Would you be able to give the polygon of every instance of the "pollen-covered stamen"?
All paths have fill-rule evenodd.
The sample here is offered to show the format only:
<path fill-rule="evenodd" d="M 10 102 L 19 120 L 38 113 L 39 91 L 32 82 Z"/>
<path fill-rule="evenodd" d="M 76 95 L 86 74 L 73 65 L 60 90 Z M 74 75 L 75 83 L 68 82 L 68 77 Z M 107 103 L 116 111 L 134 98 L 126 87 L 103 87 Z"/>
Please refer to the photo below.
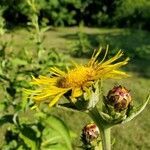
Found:
<path fill-rule="evenodd" d="M 86 86 L 84 85 L 90 81 L 93 81 L 94 79 L 95 73 L 96 73 L 94 69 L 90 67 L 81 66 L 79 67 L 78 67 L 68 73 L 63 77 L 59 80 L 58 81 L 57 86 L 58 84 L 58 87 L 64 88 L 75 87 L 79 87 Z"/>

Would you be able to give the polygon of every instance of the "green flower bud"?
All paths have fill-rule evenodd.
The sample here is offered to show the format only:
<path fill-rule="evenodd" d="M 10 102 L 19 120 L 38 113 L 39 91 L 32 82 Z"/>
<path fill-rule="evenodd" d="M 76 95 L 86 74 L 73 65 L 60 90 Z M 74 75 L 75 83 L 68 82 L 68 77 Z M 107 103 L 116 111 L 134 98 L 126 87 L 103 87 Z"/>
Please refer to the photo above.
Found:
<path fill-rule="evenodd" d="M 128 90 L 124 87 L 120 85 L 119 86 L 115 86 L 112 90 L 109 91 L 105 100 L 106 105 L 110 105 L 114 107 L 115 111 L 118 111 L 119 112 L 127 109 L 130 104 L 132 99 L 131 98 L 130 91 Z"/>
<path fill-rule="evenodd" d="M 100 138 L 100 133 L 98 127 L 96 126 L 97 125 L 92 123 L 87 125 L 83 128 L 82 133 L 82 134 L 81 138 L 84 145 L 84 146 L 89 147 L 89 148 L 97 145 L 98 142 L 99 144 Z"/>

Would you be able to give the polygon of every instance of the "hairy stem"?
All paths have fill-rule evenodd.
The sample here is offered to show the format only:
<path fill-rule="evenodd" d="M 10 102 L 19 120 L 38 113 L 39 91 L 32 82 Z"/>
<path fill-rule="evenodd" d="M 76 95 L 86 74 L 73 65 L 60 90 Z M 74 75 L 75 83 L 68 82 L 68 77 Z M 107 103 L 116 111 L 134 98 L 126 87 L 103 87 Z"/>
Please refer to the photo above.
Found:
<path fill-rule="evenodd" d="M 111 139 L 110 132 L 110 128 L 105 128 L 100 130 L 101 132 L 102 144 L 103 150 L 111 150 Z"/>
<path fill-rule="evenodd" d="M 102 144 L 103 150 L 111 150 L 111 140 L 110 131 L 110 127 L 108 127 L 103 119 L 100 115 L 96 107 L 94 108 L 90 110 L 89 109 L 89 113 L 88 111 L 89 115 L 92 119 L 97 125 L 100 131 L 102 142 Z"/>

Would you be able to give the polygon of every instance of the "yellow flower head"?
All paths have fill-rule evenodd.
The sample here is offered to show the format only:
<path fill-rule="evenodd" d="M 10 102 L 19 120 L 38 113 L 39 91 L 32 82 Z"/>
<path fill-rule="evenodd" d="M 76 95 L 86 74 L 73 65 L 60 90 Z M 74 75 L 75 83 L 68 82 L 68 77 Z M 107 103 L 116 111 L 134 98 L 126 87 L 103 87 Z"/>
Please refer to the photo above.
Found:
<path fill-rule="evenodd" d="M 76 64 L 74 68 L 65 72 L 55 67 L 51 68 L 52 77 L 39 76 L 39 78 L 34 78 L 33 76 L 33 80 L 32 83 L 38 86 L 37 90 L 30 91 L 30 95 L 32 93 L 34 101 L 37 103 L 44 101 L 48 101 L 50 107 L 54 105 L 61 97 L 67 93 L 69 93 L 69 97 L 72 102 L 82 95 L 83 93 L 88 91 L 88 88 L 98 80 L 100 79 L 111 78 L 119 78 L 123 77 L 128 76 L 125 72 L 117 70 L 122 66 L 128 63 L 129 57 L 122 61 L 118 62 L 115 62 L 124 54 L 120 51 L 113 57 L 106 61 L 105 60 L 108 50 L 109 49 L 107 49 L 103 58 L 100 62 L 97 59 L 101 52 L 101 49 L 96 52 L 97 51 L 95 51 L 89 62 L 85 65 L 78 65 Z"/>

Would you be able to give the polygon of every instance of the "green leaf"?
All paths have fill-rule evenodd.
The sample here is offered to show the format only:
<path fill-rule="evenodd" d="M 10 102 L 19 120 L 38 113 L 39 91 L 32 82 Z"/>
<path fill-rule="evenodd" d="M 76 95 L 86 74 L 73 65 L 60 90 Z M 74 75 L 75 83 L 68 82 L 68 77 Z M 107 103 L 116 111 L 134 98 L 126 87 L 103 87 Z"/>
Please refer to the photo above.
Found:
<path fill-rule="evenodd" d="M 5 115 L 1 117 L 0 120 L 0 126 L 1 126 L 6 123 L 14 123 L 13 120 L 13 115 Z"/>
<path fill-rule="evenodd" d="M 22 124 L 21 129 L 20 127 L 20 132 L 19 137 L 24 141 L 27 146 L 31 148 L 31 150 L 38 150 L 38 144 L 37 144 L 39 140 L 37 136 L 37 131 L 31 127 L 34 127 L 32 125 Z"/>
<path fill-rule="evenodd" d="M 64 123 L 63 121 L 56 117 L 52 116 L 51 116 L 47 119 L 42 120 L 48 125 L 46 126 L 50 126 L 49 130 L 45 131 L 45 133 L 46 131 L 48 136 L 49 134 L 48 140 L 43 142 L 42 146 L 43 145 L 45 147 L 44 145 L 48 145 L 48 149 L 52 149 L 57 150 L 61 149 L 62 150 L 72 150 L 71 141 L 71 139 L 68 128 L 67 127 Z"/>
<path fill-rule="evenodd" d="M 109 115 L 103 112 L 99 112 L 100 116 L 107 122 L 111 122 L 112 121 L 112 117 Z"/>
<path fill-rule="evenodd" d="M 36 143 L 36 142 L 32 140 L 28 137 L 21 133 L 19 135 L 22 140 L 23 138 L 23 140 L 27 146 L 31 148 L 31 150 L 37 150 Z"/>
<path fill-rule="evenodd" d="M 16 58 L 12 60 L 12 61 L 13 66 L 17 66 L 20 65 L 18 66 L 23 65 L 27 65 L 27 61 L 26 60 L 18 59 L 20 58 Z"/>
<path fill-rule="evenodd" d="M 44 27 L 40 30 L 43 32 L 45 32 L 51 28 L 48 26 Z"/>
<path fill-rule="evenodd" d="M 22 110 L 26 110 L 24 109 L 27 108 L 28 104 L 28 100 L 27 100 L 29 96 L 27 96 L 29 95 L 25 93 L 25 91 L 22 92 L 22 97 L 21 106 Z"/>
<path fill-rule="evenodd" d="M 64 145 L 57 143 L 59 144 L 51 144 L 50 146 L 46 148 L 42 148 L 42 150 L 50 150 L 48 149 L 53 150 L 67 150 L 66 145 Z"/>
<path fill-rule="evenodd" d="M 92 91 L 90 96 L 88 105 L 87 109 L 89 109 L 94 108 L 100 99 L 100 95 L 101 89 L 99 81 L 100 82 L 99 80 L 98 82 L 96 82 L 95 86 L 94 84 L 95 91 Z"/>
<path fill-rule="evenodd" d="M 2 102 L 0 104 L 0 112 L 4 111 L 5 110 L 7 106 L 6 103 Z"/>
<path fill-rule="evenodd" d="M 138 115 L 144 110 L 150 99 L 150 93 L 147 98 L 147 99 L 143 105 L 138 108 L 137 109 L 137 110 L 132 112 L 124 121 L 121 122 L 124 123 L 128 122 L 134 118 Z"/>

